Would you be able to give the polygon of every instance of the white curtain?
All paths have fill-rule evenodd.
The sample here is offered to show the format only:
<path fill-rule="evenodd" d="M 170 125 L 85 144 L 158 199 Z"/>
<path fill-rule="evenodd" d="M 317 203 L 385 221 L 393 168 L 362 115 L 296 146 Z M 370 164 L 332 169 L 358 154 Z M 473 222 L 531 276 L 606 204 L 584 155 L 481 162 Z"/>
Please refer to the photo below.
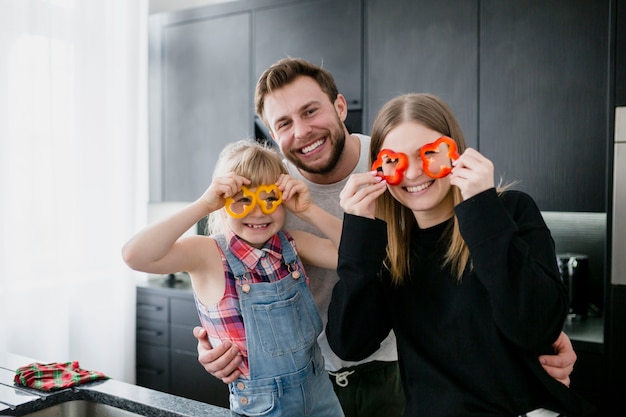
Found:
<path fill-rule="evenodd" d="M 0 351 L 48 362 L 78 360 L 83 368 L 101 371 L 118 380 L 134 382 L 135 281 L 139 276 L 127 268 L 120 256 L 121 246 L 145 219 L 147 196 L 147 0 L 0 0 Z"/>

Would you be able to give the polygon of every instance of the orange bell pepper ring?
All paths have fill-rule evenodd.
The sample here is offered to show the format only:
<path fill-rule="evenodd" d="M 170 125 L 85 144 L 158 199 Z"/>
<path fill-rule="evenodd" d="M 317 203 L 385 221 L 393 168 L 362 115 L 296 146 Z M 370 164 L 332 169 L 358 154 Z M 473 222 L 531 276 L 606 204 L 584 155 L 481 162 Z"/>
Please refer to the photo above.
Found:
<path fill-rule="evenodd" d="M 275 211 L 282 202 L 282 192 L 275 183 L 268 185 L 261 185 L 253 192 L 244 186 L 240 187 L 243 195 L 240 199 L 236 200 L 232 197 L 225 198 L 225 209 L 230 216 L 238 219 L 247 216 L 254 208 L 258 203 L 263 213 L 270 214 Z M 262 197 L 263 194 L 273 198 Z"/>
<path fill-rule="evenodd" d="M 426 144 L 420 148 L 420 157 L 423 163 L 424 171 L 430 178 L 442 178 L 449 174 L 452 170 L 452 168 L 446 164 L 442 163 L 441 158 L 436 158 L 433 157 L 428 154 L 433 153 L 441 153 L 440 146 L 443 142 L 448 145 L 448 148 L 446 161 L 449 162 L 450 159 L 457 160 L 460 156 L 458 152 L 456 142 L 451 138 L 446 136 L 442 136 L 432 143 Z M 440 165 L 431 167 L 431 166 L 436 159 Z"/>
<path fill-rule="evenodd" d="M 388 149 L 384 149 L 379 152 L 376 160 L 372 166 L 372 170 L 377 171 L 377 176 L 379 176 L 386 180 L 389 185 L 397 185 L 402 181 L 404 172 L 408 167 L 408 158 L 406 154 L 402 153 L 397 153 Z M 386 162 L 391 162 L 395 163 L 395 169 L 386 169 L 382 164 Z M 391 171 L 391 173 L 386 176 L 385 171 Z"/>

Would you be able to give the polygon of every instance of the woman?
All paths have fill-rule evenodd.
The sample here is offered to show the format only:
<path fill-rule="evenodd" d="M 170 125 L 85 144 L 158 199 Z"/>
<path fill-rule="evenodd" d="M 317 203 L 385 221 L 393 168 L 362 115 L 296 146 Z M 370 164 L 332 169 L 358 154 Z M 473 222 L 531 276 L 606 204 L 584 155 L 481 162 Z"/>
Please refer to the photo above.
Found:
<path fill-rule="evenodd" d="M 475 149 L 467 149 L 461 129 L 448 106 L 437 97 L 426 94 L 408 94 L 391 100 L 382 108 L 374 122 L 369 156 L 379 171 L 352 175 L 341 195 L 341 206 L 346 210 L 339 253 L 339 283 L 335 286 L 329 312 L 327 335 L 332 349 L 345 360 L 359 360 L 372 352 L 392 328 L 396 335 L 403 384 L 407 400 L 405 416 L 556 416 L 563 411 L 569 416 L 584 414 L 584 403 L 569 389 L 548 376 L 535 357 L 551 351 L 551 343 L 560 333 L 569 308 L 565 288 L 559 276 L 553 240 L 538 208 L 530 196 L 520 192 L 495 188 L 493 164 Z"/>

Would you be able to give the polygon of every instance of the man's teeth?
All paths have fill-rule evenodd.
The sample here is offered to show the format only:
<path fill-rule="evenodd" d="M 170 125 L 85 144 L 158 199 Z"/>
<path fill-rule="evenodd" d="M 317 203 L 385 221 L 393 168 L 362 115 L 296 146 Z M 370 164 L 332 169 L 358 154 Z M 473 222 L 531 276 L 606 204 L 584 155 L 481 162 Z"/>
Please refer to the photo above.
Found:
<path fill-rule="evenodd" d="M 429 181 L 429 182 L 424 183 L 417 186 L 407 187 L 406 188 L 408 192 L 418 192 L 427 188 L 433 183 L 433 181 Z"/>
<path fill-rule="evenodd" d="M 302 154 L 306 154 L 312 151 L 323 144 L 324 141 L 320 139 L 312 144 L 301 149 Z"/>

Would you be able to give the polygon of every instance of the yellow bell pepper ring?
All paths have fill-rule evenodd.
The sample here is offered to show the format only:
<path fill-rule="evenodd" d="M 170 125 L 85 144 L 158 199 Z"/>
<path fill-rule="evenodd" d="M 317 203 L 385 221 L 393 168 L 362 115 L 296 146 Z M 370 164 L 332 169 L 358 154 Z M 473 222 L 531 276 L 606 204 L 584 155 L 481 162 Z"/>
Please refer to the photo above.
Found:
<path fill-rule="evenodd" d="M 238 219 L 247 216 L 254 208 L 258 203 L 263 213 L 268 214 L 273 213 L 282 202 L 282 193 L 276 184 L 267 184 L 258 186 L 254 192 L 244 186 L 240 187 L 243 195 L 236 200 L 232 197 L 225 198 L 225 209 L 230 216 Z"/>

